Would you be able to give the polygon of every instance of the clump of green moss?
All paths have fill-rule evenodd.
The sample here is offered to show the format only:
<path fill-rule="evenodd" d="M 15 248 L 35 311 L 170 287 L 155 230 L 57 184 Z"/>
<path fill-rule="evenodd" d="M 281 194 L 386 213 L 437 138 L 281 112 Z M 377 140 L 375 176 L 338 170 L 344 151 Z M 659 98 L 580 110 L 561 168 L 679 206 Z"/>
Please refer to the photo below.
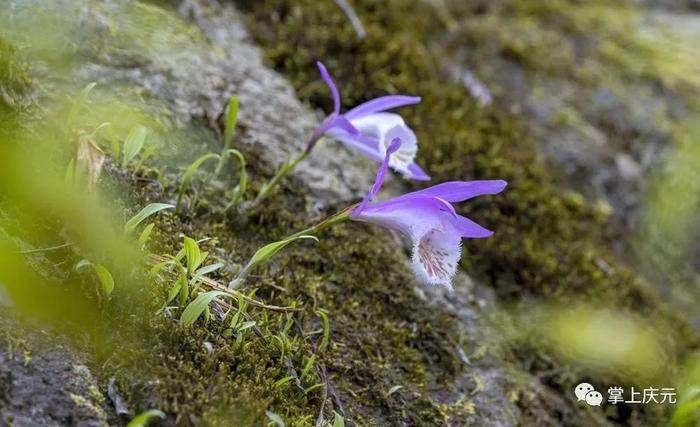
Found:
<path fill-rule="evenodd" d="M 586 204 L 581 195 L 559 191 L 555 177 L 539 158 L 536 146 L 516 119 L 496 109 L 482 108 L 460 87 L 445 80 L 440 70 L 442 65 L 425 46 L 435 41 L 431 35 L 439 31 L 440 20 L 427 2 L 386 1 L 364 0 L 353 4 L 364 20 L 367 37 L 359 41 L 350 25 L 332 2 L 278 0 L 267 2 L 237 2 L 247 11 L 254 34 L 265 48 L 266 58 L 293 81 L 300 95 L 319 107 L 329 105 L 329 94 L 316 75 L 313 61 L 320 59 L 331 69 L 341 88 L 346 107 L 388 92 L 418 95 L 424 99 L 419 106 L 401 112 L 416 130 L 421 141 L 420 160 L 432 174 L 434 182 L 453 180 L 504 178 L 510 183 L 506 192 L 494 198 L 478 200 L 460 208 L 461 212 L 496 230 L 496 235 L 484 241 L 466 241 L 463 266 L 481 280 L 492 285 L 504 300 L 529 297 L 565 303 L 584 300 L 596 304 L 633 310 L 655 320 L 660 330 L 672 331 L 678 343 L 677 359 L 698 346 L 698 337 L 687 324 L 665 308 L 652 290 L 632 271 L 614 260 L 604 234 L 606 214 L 597 207 Z M 532 61 L 529 67 L 539 67 L 544 53 L 552 51 L 553 32 L 543 39 L 533 28 L 534 39 L 519 42 L 508 49 L 512 57 L 520 61 Z M 580 11 L 586 19 L 571 19 L 570 31 L 581 30 L 581 22 L 596 22 L 595 9 L 582 10 L 568 1 L 569 10 L 543 7 L 521 24 L 531 29 L 540 24 L 534 19 L 554 19 L 556 13 L 573 15 Z M 572 55 L 568 54 L 558 70 L 549 70 L 563 74 L 575 73 Z M 484 7 L 474 19 L 489 22 L 488 8 Z M 519 359 L 531 358 L 538 350 L 534 349 Z M 499 47 L 514 37 L 495 42 Z M 462 43 L 475 43 L 468 38 Z"/>

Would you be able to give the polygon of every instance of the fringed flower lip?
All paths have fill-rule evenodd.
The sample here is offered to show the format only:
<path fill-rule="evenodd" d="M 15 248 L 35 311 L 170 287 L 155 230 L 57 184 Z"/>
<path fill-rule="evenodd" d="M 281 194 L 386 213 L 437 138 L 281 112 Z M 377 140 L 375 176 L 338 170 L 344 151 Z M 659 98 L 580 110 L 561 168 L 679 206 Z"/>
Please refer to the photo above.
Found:
<path fill-rule="evenodd" d="M 390 143 L 394 139 L 399 137 L 402 141 L 401 147 L 391 156 L 388 164 L 392 169 L 401 174 L 406 178 L 423 181 L 431 178 L 415 163 L 418 147 L 416 135 L 406 124 L 401 116 L 387 111 L 398 107 L 417 104 L 421 101 L 420 97 L 397 95 L 379 97 L 359 105 L 343 114 L 340 113 L 340 95 L 338 89 L 325 66 L 320 62 L 316 62 L 322 77 L 332 93 L 334 105 L 333 113 L 329 115 L 313 133 L 307 151 L 311 150 L 318 140 L 323 136 L 328 136 L 341 142 L 364 155 L 368 158 L 379 163 L 383 161 Z"/>
<path fill-rule="evenodd" d="M 374 224 L 397 231 L 411 239 L 413 245 L 412 254 L 412 262 L 415 275 L 422 282 L 434 285 L 442 285 L 452 290 L 452 282 L 461 254 L 461 238 L 483 238 L 491 236 L 493 232 L 456 213 L 452 203 L 465 201 L 477 196 L 499 194 L 508 184 L 502 180 L 460 181 L 447 182 L 381 202 L 372 204 L 371 201 L 382 187 L 392 154 L 400 150 L 403 141 L 396 136 L 391 141 L 377 174 L 374 184 L 364 199 L 350 214 L 350 219 Z"/>

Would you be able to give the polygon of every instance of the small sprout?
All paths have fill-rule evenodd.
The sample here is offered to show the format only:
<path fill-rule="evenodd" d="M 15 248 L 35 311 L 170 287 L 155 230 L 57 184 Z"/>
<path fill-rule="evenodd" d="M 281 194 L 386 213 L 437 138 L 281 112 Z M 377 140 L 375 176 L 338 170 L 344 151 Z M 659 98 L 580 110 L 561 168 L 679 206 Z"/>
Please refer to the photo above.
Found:
<path fill-rule="evenodd" d="M 195 240 L 185 236 L 184 241 L 184 247 L 186 256 L 187 268 L 188 273 L 191 274 L 197 270 L 204 260 L 206 256 L 201 251 L 198 244 Z"/>
<path fill-rule="evenodd" d="M 290 376 L 292 375 L 288 376 L 287 376 L 277 381 L 273 384 L 273 388 L 278 388 L 290 382 L 290 381 L 294 379 L 294 376 Z"/>
<path fill-rule="evenodd" d="M 242 332 L 243 331 L 251 328 L 257 325 L 255 321 L 247 321 L 242 323 L 241 324 L 237 329 L 238 332 Z"/>
<path fill-rule="evenodd" d="M 282 418 L 278 415 L 268 410 L 269 411 L 265 411 L 265 413 L 269 420 L 273 423 L 278 427 L 285 427 L 285 424 Z"/>
<path fill-rule="evenodd" d="M 147 218 L 160 211 L 175 207 L 169 204 L 159 203 L 152 203 L 145 207 L 130 219 L 126 222 L 124 229 L 127 234 L 131 232 L 142 222 Z"/>
<path fill-rule="evenodd" d="M 235 128 L 237 124 L 239 105 L 239 100 L 237 96 L 232 96 L 230 100 L 228 108 L 228 112 L 225 125 L 225 131 L 224 144 L 225 150 L 229 148 L 232 141 Z"/>
<path fill-rule="evenodd" d="M 340 414 L 335 411 L 334 412 L 334 418 L 333 427 L 345 427 L 345 423 L 344 419 Z"/>
<path fill-rule="evenodd" d="M 310 373 L 316 359 L 316 355 L 312 354 L 308 359 L 301 373 L 300 378 L 303 379 Z"/>
<path fill-rule="evenodd" d="M 308 394 L 313 391 L 320 388 L 325 387 L 325 383 L 317 383 L 305 389 L 304 388 L 304 393 L 307 394 Z"/>
<path fill-rule="evenodd" d="M 146 128 L 142 126 L 137 126 L 130 131 L 124 143 L 123 155 L 121 167 L 124 169 L 139 153 L 142 149 L 144 145 L 147 132 Z"/>
<path fill-rule="evenodd" d="M 103 266 L 98 264 L 94 264 L 89 261 L 84 259 L 77 263 L 74 269 L 76 272 L 88 266 L 92 267 L 98 277 L 100 283 L 100 287 L 98 289 L 98 294 L 105 300 L 109 298 L 114 288 L 114 281 L 112 276 L 110 272 Z"/>
<path fill-rule="evenodd" d="M 401 385 L 393 385 L 386 394 L 385 397 L 389 397 L 403 388 L 403 386 Z"/>
<path fill-rule="evenodd" d="M 238 183 L 234 189 L 230 204 L 225 208 L 227 210 L 236 205 L 241 201 L 245 192 L 247 188 L 247 180 L 246 163 L 245 159 L 243 155 L 240 151 L 233 149 L 228 149 L 224 154 L 222 158 L 227 157 L 231 155 L 235 156 L 238 160 L 240 164 L 240 171 Z"/>
<path fill-rule="evenodd" d="M 229 100 L 228 110 L 225 123 L 224 145 L 223 153 L 219 160 L 216 170 L 215 175 L 220 174 L 224 167 L 227 157 L 226 153 L 230 148 L 238 117 L 239 101 L 238 97 L 234 96 Z"/>
<path fill-rule="evenodd" d="M 162 411 L 155 409 L 151 409 L 140 414 L 131 420 L 127 425 L 127 427 L 145 427 L 149 422 L 155 418 L 159 418 L 163 419 L 166 415 Z"/>
<path fill-rule="evenodd" d="M 150 237 L 154 228 L 155 224 L 151 223 L 152 224 L 147 225 L 142 232 L 139 237 L 138 242 L 139 248 L 143 248 Z"/>
<path fill-rule="evenodd" d="M 193 162 L 185 171 L 181 180 L 176 205 L 176 210 L 180 210 L 179 209 L 181 205 L 182 199 L 186 190 L 190 185 L 193 179 L 195 174 L 200 167 L 208 160 L 213 159 L 219 159 L 220 155 L 213 153 L 209 153 L 200 157 Z"/>
<path fill-rule="evenodd" d="M 182 273 L 178 278 L 173 286 L 169 289 L 166 302 L 169 303 L 174 300 L 177 295 L 181 293 L 183 287 L 187 287 L 187 277 Z"/>
<path fill-rule="evenodd" d="M 181 316 L 180 321 L 182 325 L 187 327 L 192 325 L 198 319 L 213 300 L 218 297 L 223 296 L 229 296 L 226 292 L 218 291 L 208 291 L 210 292 L 203 293 L 199 295 L 186 307 Z"/>
<path fill-rule="evenodd" d="M 325 310 L 320 309 L 315 312 L 322 319 L 323 323 L 323 337 L 319 346 L 319 351 L 324 351 L 328 345 L 330 337 L 330 323 L 328 315 Z"/>

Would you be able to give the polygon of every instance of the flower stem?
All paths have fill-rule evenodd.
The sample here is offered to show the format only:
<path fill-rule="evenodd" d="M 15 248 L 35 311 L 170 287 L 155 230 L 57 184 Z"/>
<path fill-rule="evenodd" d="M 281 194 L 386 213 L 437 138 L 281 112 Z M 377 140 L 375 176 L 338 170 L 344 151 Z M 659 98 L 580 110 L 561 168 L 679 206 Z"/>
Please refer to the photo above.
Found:
<path fill-rule="evenodd" d="M 285 246 L 294 240 L 306 238 L 313 238 L 314 235 L 331 226 L 345 221 L 350 218 L 350 213 L 357 205 L 353 205 L 329 217 L 317 224 L 287 237 L 279 241 L 267 245 L 256 253 L 249 261 L 244 268 L 239 271 L 229 285 L 229 288 L 234 288 L 243 283 L 251 270 L 255 267 L 265 262 Z M 275 247 L 279 245 L 278 249 L 271 250 L 270 254 L 261 259 L 257 255 L 267 248 Z"/>
<path fill-rule="evenodd" d="M 283 177 L 287 175 L 301 162 L 310 154 L 310 150 L 305 150 L 300 155 L 284 164 L 273 178 L 264 185 L 251 205 L 257 206 L 266 198 Z"/>

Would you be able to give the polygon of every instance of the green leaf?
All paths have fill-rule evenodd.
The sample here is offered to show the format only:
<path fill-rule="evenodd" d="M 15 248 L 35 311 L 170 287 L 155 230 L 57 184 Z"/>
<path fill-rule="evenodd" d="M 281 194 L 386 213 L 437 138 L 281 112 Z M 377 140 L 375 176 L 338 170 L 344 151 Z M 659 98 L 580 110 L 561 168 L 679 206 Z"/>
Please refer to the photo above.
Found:
<path fill-rule="evenodd" d="M 283 240 L 271 243 L 259 249 L 250 260 L 248 266 L 246 267 L 248 270 L 267 261 L 281 250 L 291 243 L 298 240 L 305 239 L 310 239 L 319 242 L 317 237 L 310 235 L 301 235 Z"/>
<path fill-rule="evenodd" d="M 139 248 L 145 247 L 144 246 L 150 237 L 154 228 L 155 224 L 151 223 L 145 227 L 138 239 Z"/>
<path fill-rule="evenodd" d="M 245 321 L 247 322 L 243 322 L 237 329 L 238 332 L 242 332 L 243 331 L 251 328 L 255 326 L 257 322 L 253 321 Z"/>
<path fill-rule="evenodd" d="M 319 345 L 319 350 L 324 351 L 329 343 L 330 335 L 330 323 L 327 312 L 324 310 L 320 309 L 316 311 L 316 314 L 320 316 L 323 322 L 323 336 L 320 344 Z"/>
<path fill-rule="evenodd" d="M 144 145 L 147 132 L 146 128 L 142 126 L 137 126 L 130 131 L 124 143 L 122 164 L 122 168 L 126 167 L 128 163 L 136 157 L 142 149 Z"/>
<path fill-rule="evenodd" d="M 104 266 L 100 265 L 92 265 L 101 283 L 103 296 L 108 298 L 111 294 L 114 288 L 114 282 L 113 278 L 111 274 Z"/>
<path fill-rule="evenodd" d="M 203 293 L 197 296 L 197 298 L 188 305 L 183 312 L 180 319 L 181 324 L 185 326 L 190 326 L 198 319 L 213 300 L 215 298 L 228 295 L 227 293 L 220 291 L 208 291 L 210 292 Z"/>
<path fill-rule="evenodd" d="M 316 355 L 312 354 L 308 359 L 301 373 L 300 378 L 303 379 L 307 376 L 313 367 L 316 359 Z"/>
<path fill-rule="evenodd" d="M 128 233 L 132 231 L 143 221 L 147 218 L 154 214 L 158 212 L 166 209 L 170 209 L 174 207 L 173 205 L 161 203 L 153 203 L 148 205 L 130 219 L 129 219 L 125 225 L 125 233 Z"/>
<path fill-rule="evenodd" d="M 265 411 L 266 416 L 274 423 L 279 427 L 285 427 L 285 424 L 282 418 L 278 415 L 270 411 Z"/>
<path fill-rule="evenodd" d="M 287 376 L 273 383 L 273 388 L 278 388 L 290 382 L 290 381 L 295 378 L 292 376 Z"/>
<path fill-rule="evenodd" d="M 227 118 L 226 116 L 225 128 L 224 147 L 228 148 L 232 140 L 235 129 L 237 122 L 239 106 L 239 100 L 237 96 L 232 96 L 229 103 Z"/>
<path fill-rule="evenodd" d="M 240 170 L 238 184 L 234 189 L 230 204 L 228 205 L 227 209 L 239 203 L 247 189 L 247 180 L 246 163 L 245 159 L 243 155 L 240 151 L 233 149 L 229 149 L 225 151 L 225 156 L 233 155 L 237 158 L 240 164 Z"/>
<path fill-rule="evenodd" d="M 186 276 L 180 275 L 174 285 L 169 289 L 166 303 L 169 303 L 175 299 L 180 292 L 183 286 L 187 286 Z"/>
<path fill-rule="evenodd" d="M 344 418 L 339 414 L 335 411 L 334 412 L 334 418 L 333 427 L 345 427 L 345 425 Z"/>
<path fill-rule="evenodd" d="M 201 252 L 199 246 L 195 240 L 185 236 L 184 241 L 184 246 L 186 257 L 188 273 L 192 274 L 201 264 L 203 260 L 203 257 Z"/>
<path fill-rule="evenodd" d="M 197 282 L 204 276 L 223 267 L 225 265 L 222 263 L 216 263 L 198 269 L 194 273 L 190 282 L 193 284 Z"/>
<path fill-rule="evenodd" d="M 131 420 L 127 425 L 127 427 L 145 427 L 149 422 L 151 420 L 157 417 L 163 419 L 166 415 L 162 411 L 155 409 L 151 409 L 140 414 Z"/>
<path fill-rule="evenodd" d="M 89 266 L 93 268 L 100 282 L 100 292 L 103 297 L 108 298 L 113 291 L 114 287 L 114 282 L 113 278 L 111 274 L 103 265 L 96 264 L 84 259 L 77 263 L 74 269 L 77 271 Z"/>
<path fill-rule="evenodd" d="M 220 158 L 219 154 L 212 153 L 208 153 L 200 157 L 193 162 L 185 171 L 181 180 L 177 201 L 176 206 L 177 210 L 180 207 L 182 198 L 186 189 L 188 188 L 192 181 L 194 176 L 197 171 L 207 160 L 212 159 L 216 159 Z"/>

